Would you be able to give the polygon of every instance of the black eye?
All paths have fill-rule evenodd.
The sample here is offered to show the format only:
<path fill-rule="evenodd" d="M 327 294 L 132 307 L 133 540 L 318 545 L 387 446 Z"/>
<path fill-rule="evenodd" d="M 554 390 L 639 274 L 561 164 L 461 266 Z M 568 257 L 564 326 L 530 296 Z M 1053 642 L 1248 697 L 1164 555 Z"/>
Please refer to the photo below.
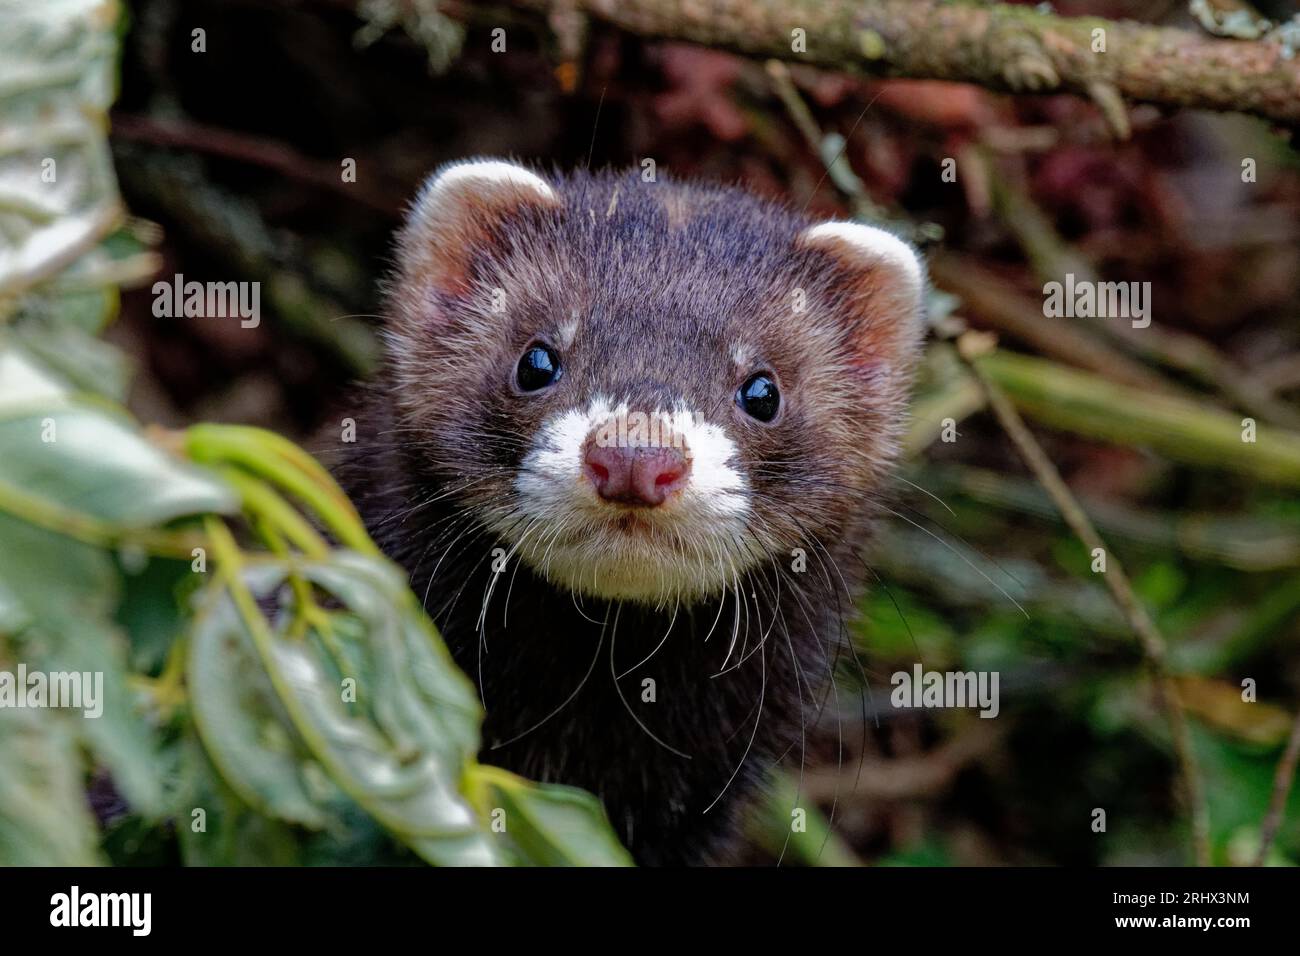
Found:
<path fill-rule="evenodd" d="M 559 358 L 553 350 L 543 345 L 536 345 L 529 348 L 520 359 L 517 369 L 517 383 L 523 391 L 537 391 L 550 385 L 559 379 L 561 372 Z"/>
<path fill-rule="evenodd" d="M 762 422 L 770 422 L 775 418 L 780 406 L 780 396 L 776 383 L 768 374 L 757 373 L 745 381 L 738 391 L 736 397 L 737 404 L 750 416 Z"/>

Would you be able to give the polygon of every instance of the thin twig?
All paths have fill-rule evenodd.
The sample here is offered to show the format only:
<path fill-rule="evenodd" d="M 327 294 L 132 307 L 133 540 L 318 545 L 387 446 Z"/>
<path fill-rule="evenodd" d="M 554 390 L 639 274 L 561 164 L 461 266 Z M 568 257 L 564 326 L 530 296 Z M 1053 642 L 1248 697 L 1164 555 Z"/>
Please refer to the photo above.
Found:
<path fill-rule="evenodd" d="M 1036 352 L 1102 375 L 1113 381 L 1165 394 L 1184 394 L 1167 379 L 1117 349 L 1078 323 L 1045 315 L 1041 300 L 1024 295 L 1002 276 L 975 263 L 972 257 L 947 252 L 930 257 L 930 275 L 938 286 L 960 297 L 966 310 L 985 327 L 989 326 L 1033 347 Z"/>
<path fill-rule="evenodd" d="M 282 176 L 353 200 L 377 212 L 393 217 L 400 213 L 400 199 L 380 189 L 373 189 L 363 183 L 344 181 L 338 164 L 307 157 L 284 143 L 254 135 L 188 120 L 160 119 L 145 115 L 114 112 L 112 116 L 112 136 L 116 138 L 211 155 L 268 169 Z"/>
<path fill-rule="evenodd" d="M 939 238 L 942 232 L 936 234 L 934 224 L 918 223 L 891 213 L 872 199 L 860 177 L 854 172 L 846 156 L 849 141 L 867 113 L 881 95 L 878 91 L 866 105 L 845 136 L 825 135 L 797 88 L 786 64 L 776 59 L 767 60 L 766 68 L 774 89 L 786 108 L 809 148 L 821 161 L 823 172 L 809 194 L 804 210 L 811 204 L 822 184 L 828 178 L 849 203 L 853 216 L 859 220 L 883 225 L 919 244 Z"/>
<path fill-rule="evenodd" d="M 1271 845 L 1281 827 L 1285 809 L 1296 774 L 1297 764 L 1300 760 L 1300 711 L 1298 711 L 1285 750 L 1276 768 L 1270 805 L 1261 827 L 1260 843 L 1255 861 L 1256 866 L 1264 865 Z"/>
<path fill-rule="evenodd" d="M 842 151 L 829 162 L 825 151 L 826 137 L 809 108 L 799 93 L 785 63 L 773 59 L 767 61 L 766 69 L 775 90 L 809 148 L 822 162 L 824 169 L 823 181 L 828 175 L 839 190 L 848 198 L 854 215 L 860 219 L 880 221 L 888 217 L 868 196 L 861 180 L 853 171 Z"/>
<path fill-rule="evenodd" d="M 1124 349 L 1189 376 L 1213 389 L 1246 413 L 1289 428 L 1300 428 L 1300 412 L 1274 394 L 1276 390 L 1200 337 L 1160 323 L 1137 329 L 1127 321 L 1098 323 L 1101 336 Z M 1084 280 L 1096 282 L 1098 278 L 1093 264 L 1061 236 L 1052 222 L 1013 176 L 1004 173 L 996 176 L 994 194 L 1001 217 L 1023 249 L 1036 274 L 1043 281 L 1061 281 L 1069 272 Z M 1162 391 L 1171 391 L 1172 383 L 1148 369 L 1144 374 L 1163 382 Z M 1121 355 L 1125 369 L 1136 364 L 1133 359 Z M 1035 341 L 1034 345 L 1047 354 L 1054 354 Z M 1055 328 L 1047 334 L 1060 336 Z"/>
<path fill-rule="evenodd" d="M 1139 641 L 1154 678 L 1158 705 L 1166 712 L 1181 773 L 1184 795 L 1191 816 L 1194 858 L 1198 866 L 1210 865 L 1209 817 L 1184 707 L 1167 669 L 1167 648 L 1163 637 L 1136 595 L 1118 557 L 1109 550 L 1050 459 L 1030 431 L 1011 402 L 1000 389 L 979 367 L 978 357 L 991 347 L 992 338 L 986 334 L 966 331 L 957 339 L 957 352 L 979 384 L 991 409 L 1026 463 L 1048 493 L 1068 526 L 1090 552 L 1100 549 L 1106 556 L 1106 571 L 1101 576 Z"/>

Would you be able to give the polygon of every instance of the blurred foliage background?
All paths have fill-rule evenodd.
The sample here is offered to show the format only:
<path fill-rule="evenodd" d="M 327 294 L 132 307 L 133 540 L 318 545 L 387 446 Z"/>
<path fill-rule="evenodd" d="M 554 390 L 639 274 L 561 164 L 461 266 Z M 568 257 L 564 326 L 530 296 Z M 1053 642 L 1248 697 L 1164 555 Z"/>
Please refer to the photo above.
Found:
<path fill-rule="evenodd" d="M 648 157 L 670 175 L 736 182 L 826 215 L 883 219 L 925 245 L 934 271 L 936 312 L 999 334 L 1000 349 L 984 367 L 1016 404 L 1117 557 L 1168 643 L 1168 667 L 1189 716 L 1216 864 L 1251 862 L 1300 693 L 1300 160 L 1287 136 L 1249 117 L 1133 107 L 1130 138 L 1117 142 L 1097 107 L 1072 96 L 1012 97 L 952 83 L 871 80 L 770 65 L 688 45 L 647 41 L 593 25 L 577 49 L 562 49 L 537 20 L 497 11 L 451 20 L 430 3 L 371 0 L 135 0 L 128 5 L 108 144 L 130 224 L 131 254 L 157 257 L 132 273 L 103 338 L 130 360 L 121 393 L 138 420 L 177 429 L 204 421 L 263 426 L 301 443 L 338 415 L 348 384 L 375 367 L 378 287 L 403 205 L 429 170 L 456 157 L 505 154 L 551 166 L 630 165 Z M 1136 638 L 1090 565 L 1092 559 L 1022 462 L 949 344 L 935 341 L 919 384 L 909 456 L 870 560 L 878 579 L 854 636 L 863 670 L 850 665 L 801 766 L 797 754 L 752 823 L 748 862 L 912 864 L 1151 864 L 1189 861 L 1189 815 L 1177 798 L 1178 762 Z M 1000 670 L 1002 715 L 897 710 L 889 705 L 889 675 L 920 660 L 926 668 Z M 154 274 L 200 281 L 261 281 L 264 320 L 253 330 L 228 321 L 155 319 L 149 287 Z M 1065 275 L 1152 283 L 1153 326 L 1134 331 L 1125 319 L 1051 319 L 1042 313 L 1042 285 Z M 166 632 L 177 615 L 147 586 L 152 570 L 126 577 L 117 618 L 129 634 Z M 170 838 L 136 830 L 120 799 L 96 807 L 100 826 L 122 825 L 118 862 L 171 860 Z M 1056 10 L 1198 27 L 1180 3 L 1058 2 Z M 1268 862 L 1300 863 L 1300 795 L 1293 794 Z M 787 839 L 790 806 L 819 807 L 809 834 Z M 157 676 L 166 657 L 135 640 L 135 663 Z M 1260 441 L 1239 440 L 1241 418 L 1258 420 Z M 493 27 L 507 29 L 507 52 L 491 51 Z M 1107 810 L 1107 833 L 1090 828 L 1096 807 Z M 356 182 L 340 177 L 343 160 L 356 160 Z M 1243 701 L 1242 681 L 1255 681 L 1257 701 Z M 943 419 L 955 422 L 956 440 L 943 440 Z"/>

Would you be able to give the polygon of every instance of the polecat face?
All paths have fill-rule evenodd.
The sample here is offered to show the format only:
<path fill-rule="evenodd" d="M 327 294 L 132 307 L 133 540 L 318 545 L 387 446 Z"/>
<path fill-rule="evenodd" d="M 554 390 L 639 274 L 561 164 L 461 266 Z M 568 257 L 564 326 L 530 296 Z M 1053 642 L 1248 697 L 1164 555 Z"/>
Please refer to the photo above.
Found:
<path fill-rule="evenodd" d="M 402 430 L 428 474 L 535 572 L 582 595 L 669 605 L 740 589 L 754 568 L 826 547 L 860 526 L 903 423 L 906 386 L 921 331 L 922 269 L 910 247 L 882 230 L 851 223 L 810 224 L 791 212 L 733 190 L 644 181 L 636 173 L 547 179 L 511 163 L 477 161 L 448 166 L 428 181 L 400 237 L 389 339 Z"/>

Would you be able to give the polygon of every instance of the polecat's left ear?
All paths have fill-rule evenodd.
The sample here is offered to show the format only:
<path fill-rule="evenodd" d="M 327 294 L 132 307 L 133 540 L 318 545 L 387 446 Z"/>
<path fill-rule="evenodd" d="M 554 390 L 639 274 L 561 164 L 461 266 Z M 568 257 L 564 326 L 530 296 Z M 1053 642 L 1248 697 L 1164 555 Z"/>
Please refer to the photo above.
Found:
<path fill-rule="evenodd" d="M 537 174 L 521 166 L 501 160 L 483 159 L 458 162 L 441 168 L 427 180 L 411 207 L 398 241 L 398 260 L 404 286 L 408 289 L 432 288 L 452 295 L 468 289 L 468 270 L 474 253 L 491 240 L 503 220 L 529 207 L 558 208 L 563 204 L 553 188 Z"/>
<path fill-rule="evenodd" d="M 835 262 L 835 273 L 824 287 L 836 306 L 845 310 L 854 322 L 854 344 L 864 363 L 873 364 L 882 361 L 893 371 L 904 371 L 911 366 L 924 331 L 924 301 L 926 281 L 920 256 L 907 242 L 884 230 L 858 223 L 834 221 L 811 226 L 802 232 L 795 243 L 798 247 L 825 252 Z"/>

